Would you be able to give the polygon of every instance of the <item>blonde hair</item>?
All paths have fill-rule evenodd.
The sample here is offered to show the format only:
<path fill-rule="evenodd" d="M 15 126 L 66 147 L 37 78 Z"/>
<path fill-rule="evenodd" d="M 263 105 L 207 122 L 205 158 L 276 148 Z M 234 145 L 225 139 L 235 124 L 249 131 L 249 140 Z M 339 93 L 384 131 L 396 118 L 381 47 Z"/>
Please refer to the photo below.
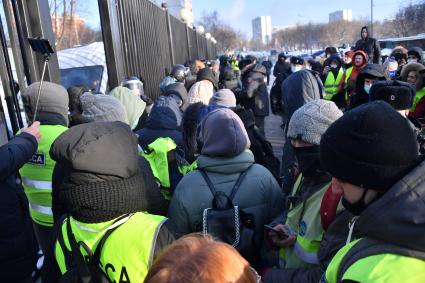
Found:
<path fill-rule="evenodd" d="M 178 240 L 168 247 L 154 263 L 150 269 L 145 279 L 145 283 L 175 283 L 180 282 L 189 283 L 193 282 L 214 283 L 230 282 L 245 283 L 255 283 L 257 279 L 255 273 L 251 268 L 246 260 L 230 245 L 216 241 L 210 236 L 205 236 L 201 234 L 190 234 Z"/>

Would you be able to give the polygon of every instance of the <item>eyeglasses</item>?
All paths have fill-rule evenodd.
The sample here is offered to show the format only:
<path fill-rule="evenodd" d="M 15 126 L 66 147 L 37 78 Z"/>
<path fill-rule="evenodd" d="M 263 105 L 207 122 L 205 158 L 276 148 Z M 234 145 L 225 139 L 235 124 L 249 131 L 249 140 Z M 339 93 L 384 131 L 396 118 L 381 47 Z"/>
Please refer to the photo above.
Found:
<path fill-rule="evenodd" d="M 253 267 L 249 266 L 249 267 L 253 272 L 256 278 L 256 283 L 262 283 L 262 279 L 261 277 Z"/>

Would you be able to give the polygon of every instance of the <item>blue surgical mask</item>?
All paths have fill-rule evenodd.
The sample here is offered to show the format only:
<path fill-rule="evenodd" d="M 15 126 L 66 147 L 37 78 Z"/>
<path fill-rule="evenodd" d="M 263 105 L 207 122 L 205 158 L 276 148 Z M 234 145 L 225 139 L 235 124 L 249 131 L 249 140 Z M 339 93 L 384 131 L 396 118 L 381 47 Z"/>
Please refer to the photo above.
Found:
<path fill-rule="evenodd" d="M 389 71 L 388 73 L 388 75 L 391 79 L 395 79 L 397 76 L 397 70 L 393 71 Z"/>
<path fill-rule="evenodd" d="M 365 91 L 368 95 L 370 91 L 370 89 L 372 85 L 368 84 L 366 84 L 365 83 L 364 88 Z"/>

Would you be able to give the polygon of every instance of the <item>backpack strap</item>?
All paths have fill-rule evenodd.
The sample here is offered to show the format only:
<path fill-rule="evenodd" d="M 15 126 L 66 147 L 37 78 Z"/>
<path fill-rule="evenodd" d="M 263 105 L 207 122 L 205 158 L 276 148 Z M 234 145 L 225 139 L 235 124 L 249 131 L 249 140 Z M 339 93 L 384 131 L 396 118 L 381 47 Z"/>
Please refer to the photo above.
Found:
<path fill-rule="evenodd" d="M 85 243 L 81 241 L 77 243 L 70 224 L 70 217 L 67 217 L 66 223 L 67 227 L 67 232 L 68 238 L 71 248 L 72 260 L 81 279 L 81 283 L 87 283 L 92 282 L 92 275 L 88 266 L 83 256 L 80 251 L 80 246 L 81 244 L 91 257 L 90 258 L 89 264 L 98 267 L 100 262 L 100 256 L 102 248 L 105 242 L 110 235 L 120 226 L 128 220 L 131 215 L 125 214 L 115 220 L 111 226 L 112 228 L 108 229 L 102 237 L 99 242 L 94 252 L 94 256 L 91 256 L 91 252 L 85 244 Z M 127 217 L 127 220 L 120 222 L 120 221 Z M 113 226 L 117 223 L 118 225 Z"/>
<path fill-rule="evenodd" d="M 230 200 L 234 200 L 233 199 L 237 192 L 239 188 L 242 181 L 246 175 L 251 166 L 244 171 L 240 174 L 229 196 Z M 218 193 L 217 192 L 212 182 L 205 171 L 206 170 L 200 169 L 199 170 L 201 174 L 205 180 L 213 196 L 214 196 Z"/>
<path fill-rule="evenodd" d="M 234 201 L 233 200 L 243 180 L 251 166 L 249 166 L 245 171 L 240 174 L 230 194 L 230 200 Z"/>
<path fill-rule="evenodd" d="M 91 259 L 91 263 L 96 266 L 99 266 L 102 249 L 106 241 L 112 233 L 129 219 L 132 215 L 133 214 L 125 214 L 115 220 L 111 226 L 113 228 L 109 228 L 102 237 L 99 242 L 95 249 L 93 256 Z"/>
<path fill-rule="evenodd" d="M 425 260 L 425 252 L 417 251 L 402 247 L 368 238 L 367 237 L 358 241 L 345 255 L 340 264 L 338 271 L 337 278 L 337 282 L 341 282 L 343 276 L 348 269 L 352 265 L 359 260 L 366 257 L 386 253 L 417 258 L 420 259 Z"/>

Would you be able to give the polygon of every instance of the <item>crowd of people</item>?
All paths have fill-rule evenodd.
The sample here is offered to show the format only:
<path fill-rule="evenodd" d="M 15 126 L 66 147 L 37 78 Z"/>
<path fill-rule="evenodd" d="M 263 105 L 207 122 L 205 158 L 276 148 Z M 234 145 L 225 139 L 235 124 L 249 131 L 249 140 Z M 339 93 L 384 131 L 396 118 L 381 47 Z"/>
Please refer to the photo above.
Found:
<path fill-rule="evenodd" d="M 30 84 L 21 95 L 28 121 L 36 120 L 0 148 L 0 263 L 4 282 L 28 283 L 41 277 L 42 282 L 314 282 L 425 282 L 425 165 L 421 154 L 425 148 L 422 127 L 425 117 L 425 75 L 421 49 L 397 47 L 388 58 L 382 58 L 377 41 L 369 37 L 367 27 L 362 27 L 360 39 L 353 49 L 340 55 L 335 47 L 326 48 L 326 58 L 319 60 L 279 54 L 276 64 L 253 56 L 222 55 L 217 61 L 207 62 L 198 59 L 175 65 L 158 86 L 161 95 L 154 99 L 143 91 L 143 80 L 134 76 L 126 78 L 106 95 L 91 92 L 86 86 L 75 86 L 67 90 L 61 85 L 45 81 L 38 97 L 39 83 Z M 264 124 L 270 110 L 281 117 L 285 141 L 281 160 L 275 157 L 271 143 L 266 138 Z M 275 78 L 269 94 L 268 87 L 272 73 Z"/>

